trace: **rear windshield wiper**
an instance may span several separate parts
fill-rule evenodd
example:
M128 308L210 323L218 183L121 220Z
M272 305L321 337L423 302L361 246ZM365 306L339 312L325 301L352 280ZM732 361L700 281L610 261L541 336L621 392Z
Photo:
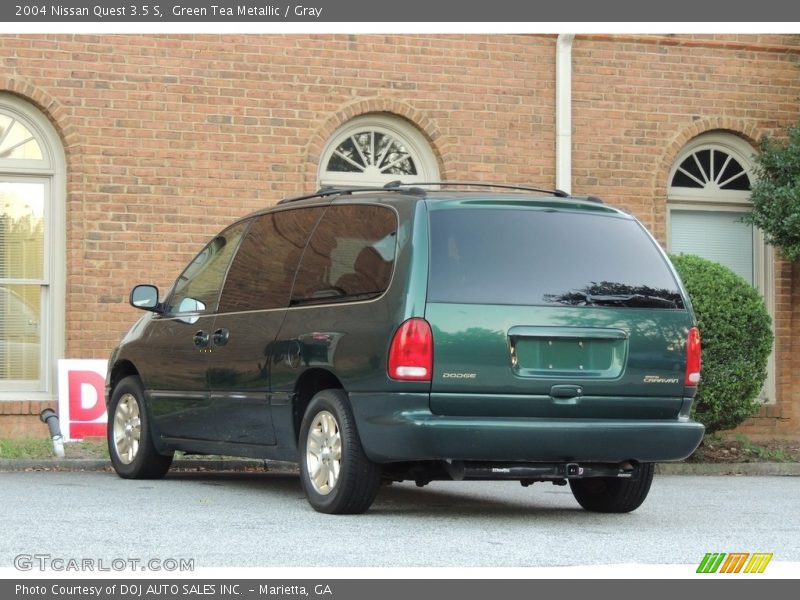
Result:
M645 307L679 308L679 304L675 301L664 297L641 294L590 294L580 291L572 291L566 296L570 299L569 304L577 304L576 299L581 300L585 305L608 306Z
M663 297L640 294L597 295L587 294L587 299L591 304L600 305L614 305L632 307L653 307L678 308L678 304L674 301Z

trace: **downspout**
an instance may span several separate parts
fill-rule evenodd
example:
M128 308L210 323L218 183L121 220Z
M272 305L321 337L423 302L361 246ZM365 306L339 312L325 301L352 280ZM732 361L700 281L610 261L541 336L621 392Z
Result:
M46 408L40 414L40 420L48 426L49 431L53 445L53 450L56 457L60 458L64 458L65 454L62 435L60 431L59 420L57 415L52 409Z
M572 102L571 93L572 58L571 59L572 46L575 34L559 34L556 43L556 72L555 76L556 98L556 188L571 194L571 163L572 159L571 148L572 139L571 130L571 106Z

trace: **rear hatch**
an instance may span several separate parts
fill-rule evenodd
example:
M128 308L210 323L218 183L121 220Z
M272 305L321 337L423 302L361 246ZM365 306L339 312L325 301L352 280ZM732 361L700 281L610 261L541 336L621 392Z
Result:
M460 200L430 203L430 268L426 318L433 329L434 349L431 408L434 413L448 415L648 419L676 418L684 398L685 344L693 319L672 269L655 241L634 218L601 205L561 202Z

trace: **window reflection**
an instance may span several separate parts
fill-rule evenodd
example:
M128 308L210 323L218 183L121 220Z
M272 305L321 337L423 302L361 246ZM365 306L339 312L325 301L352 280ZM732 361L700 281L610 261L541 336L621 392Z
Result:
M40 146L31 131L20 122L8 115L4 114L0 114L0 159L11 159L42 160L43 158Z
M41 312L40 301L40 287L36 285L0 285L0 379L9 380L37 380L40 376L40 316Z
M42 182L0 181L0 380L39 380L41 371L41 285L44 275L44 226L45 186Z
M0 279L42 279L44 271L44 209L45 187L44 183L33 183L13 181L0 181Z
M387 133L374 130L365 130L352 135L339 144L330 159L327 166L327 171L356 173L365 172L398 175L417 175L417 168L410 152L401 141Z

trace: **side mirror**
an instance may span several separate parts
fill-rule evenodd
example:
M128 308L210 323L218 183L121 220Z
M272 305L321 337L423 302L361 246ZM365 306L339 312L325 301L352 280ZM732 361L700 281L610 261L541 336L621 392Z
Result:
M138 285L134 287L130 294L129 302L133 307L144 310L155 312L159 312L161 307L158 300L159 296L159 292L156 286L144 284L146 285Z

